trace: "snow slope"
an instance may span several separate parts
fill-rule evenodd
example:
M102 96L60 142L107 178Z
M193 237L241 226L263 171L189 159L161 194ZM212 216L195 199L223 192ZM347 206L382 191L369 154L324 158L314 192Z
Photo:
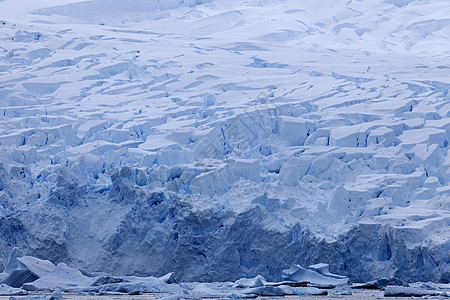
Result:
M355 281L365 281L389 276L411 281L426 280L449 282L450 276L450 204L448 140L450 135L449 72L450 7L447 0L369 0L365 1L235 0L228 1L174 0L167 1L65 0L51 1L0 0L0 261L4 266L10 251L15 245L30 255L90 270L122 274L161 276L171 271L181 280L221 281L263 275L269 280L281 280L281 271L296 262L305 266L321 262L329 263L331 272L348 276Z

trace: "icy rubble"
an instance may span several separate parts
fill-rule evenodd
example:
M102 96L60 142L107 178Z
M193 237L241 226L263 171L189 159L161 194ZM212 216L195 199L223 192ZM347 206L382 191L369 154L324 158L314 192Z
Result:
M139 295L145 293L154 293L169 296L162 296L168 299L182 298L187 299L212 298L252 298L260 296L313 295L328 295L329 291L336 295L351 295L348 278L343 276L330 273L327 264L321 263L310 266L306 269L298 265L293 265L288 269L282 271L284 281L278 282L269 282L263 276L259 275L254 278L242 278L234 282L199 283L200 282L181 283L176 280L172 272L161 277L113 276L103 273L92 274L69 267L65 263L60 263L50 272L40 272L39 276L27 283L21 284L19 288L14 288L4 284L0 284L0 295L9 296L38 295L29 297L44 299L48 298L41 293L53 293L49 299L61 299L65 293L71 293L95 295ZM359 289L364 288L384 289L384 295L397 297L414 296L438 296L445 297L450 295L448 284L444 285L421 283L417 283L410 286L406 283L402 286L395 285L400 280L384 278L374 282L354 285L350 287ZM33 257L21 256L16 248L11 253L8 268L4 269L12 274L17 270L22 270L27 266L32 269L39 265L51 266L51 262L37 259ZM29 263L12 267L21 258Z
M309 295L327 295L327 291L308 286L321 275L321 283L329 288L345 282L336 282L337 275L322 271L327 269L327 265L323 264L318 270L315 266L309 266L311 271L302 274L300 282L291 277L282 282L268 282L260 275L253 279L242 278L236 282L210 283L177 283L173 273L169 273L161 277L113 276L106 274L92 274L69 267L65 263L60 263L49 272L44 266L54 265L50 262L27 256L18 256L18 251L16 247L11 253L7 268L3 271L12 274L27 267L29 271L39 269L38 274L24 283L21 279L5 281L0 285L0 295L7 295L11 296L53 292L54 293L69 293L106 295L110 294L117 295L125 294L138 295L145 293L154 293L169 294L173 297L182 297L186 299L213 298L244 298L262 296ZM15 263L22 260L29 263L13 267ZM52 294L52 299L57 297Z
M9 16L0 22L0 264L5 265L10 252L16 245L26 254L86 270L118 274L162 276L171 271L182 281L230 281L262 275L270 281L281 281L281 272L292 264L313 265L322 261L330 265L330 270L360 283L385 277L408 281L449 282L450 201L448 144L450 133L448 66L448 1L317 1L309 3L294 1L128 1L126 5L118 1L104 10L104 0L79 1L65 0L53 5L26 0L19 8L14 0L4 0L0 6Z
M387 286L385 290L384 295L386 297L393 297L391 296L400 297L418 297L431 296L450 297L450 293L448 291L440 290L441 291L437 290L415 287L411 287L397 286L393 285L391 286Z

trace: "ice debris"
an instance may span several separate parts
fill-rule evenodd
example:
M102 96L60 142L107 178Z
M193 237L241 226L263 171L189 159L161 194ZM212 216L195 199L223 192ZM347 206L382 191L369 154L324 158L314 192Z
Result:
M254 278L242 278L238 280L234 283L234 287L239 288L251 288L263 286L267 284L267 282L263 276L261 275L259 275Z
M391 286L387 286L385 289L384 296L387 297L412 297L435 296L450 296L450 293L442 291L439 291L427 289L423 289L415 287L411 287L397 286L393 285Z
M53 292L49 300L59 300L63 298L61 293L70 292L93 293L103 295L111 294L116 295L122 294L136 295L147 293L156 293L167 294L160 299L168 300L184 298L193 299L208 297L229 298L245 298L263 296L311 295L328 295L327 289L337 287L333 295L352 295L348 285L349 281L347 277L330 273L328 264L321 263L310 266L306 269L298 265L293 265L288 269L282 272L283 281L275 282L270 282L260 275L253 278L242 278L234 282L212 283L201 283L197 282L185 283L178 283L175 279L173 272L161 277L114 276L102 273L88 276L79 270L60 263L55 267L51 262L28 256L17 257L21 254L16 249L10 254L11 259L4 270L10 273L5 273L14 285L20 285L20 280L12 280L11 274L19 274L18 271L25 271L40 278L32 282L24 283L21 288L8 286L4 283L0 285L0 295L15 296L26 295L30 292ZM382 278L378 280L361 284L353 284L353 288L385 288L385 296L439 296L446 297L450 296L448 289L442 289L438 286L424 284L420 285L416 284L410 287L397 285L400 284L407 285L397 278ZM47 299L47 297L39 296L29 296L30 300Z
M236 288L240 288L244 289L243 294L259 296L273 296L296 295L326 295L329 293L322 288L333 288L339 285L347 284L349 280L347 277L330 273L328 264L321 263L319 264L311 265L307 270L298 265L292 265L290 269L284 270L282 272L283 281L279 282L267 282L263 276L259 275L254 278L243 278L236 281L233 286Z
M279 296L296 295L300 296L307 295L328 295L327 290L321 289L314 287L293 287L285 285L278 286L263 286L247 289L243 293L247 295L262 296Z
M227 298L232 297L245 298L259 296L310 295L328 295L326 290L306 285L310 284L328 286L339 280L343 281L347 278L329 273L327 264L312 265L306 273L300 276L300 266L293 266L290 270L296 269L285 281L275 282L268 282L263 276L259 275L254 278L242 278L235 282L213 283L201 283L197 282L187 283L178 283L172 272L160 277L114 276L103 273L98 275L84 273L77 269L69 267L64 263L60 263L55 266L50 262L29 256L17 257L21 254L15 248L11 254L11 258L5 269L10 272L7 278L11 278L11 274L16 274L19 270L26 271L35 276L32 282L22 282L18 280L11 280L11 284L16 286L21 285L21 289L2 284L0 288L0 295L25 295L37 292L53 292L51 299L57 300L62 298L61 293L94 293L102 295L121 294L138 295L144 293L158 293L169 294L162 299L194 298L213 297ZM289 270L285 270L283 274L288 274ZM316 279L321 277L321 281Z
M143 293L160 293L177 291L180 292L181 290L180 286L176 284L176 281L173 276L173 273L169 273L164 276L158 278L150 276L151 277L124 276L122 282L114 283L108 283L101 286L97 288L97 291L101 293L109 293L114 292L125 293L129 294L136 295Z
M43 295L28 295L24 296L20 296L20 297L12 296L8 299L11 300L49 300L49 298L47 296Z
M356 289L382 289L389 285L398 286L408 286L408 283L405 282L397 278L388 278L384 277L379 279L363 283L356 283L351 286L351 288Z
M92 286L99 286L107 284L116 283L126 282L126 280L122 278L118 277L111 276L107 275L108 276L103 276L99 278L93 283L92 282Z

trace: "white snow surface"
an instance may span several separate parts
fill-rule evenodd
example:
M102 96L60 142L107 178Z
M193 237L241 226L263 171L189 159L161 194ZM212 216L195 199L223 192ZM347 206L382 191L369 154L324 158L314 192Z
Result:
M450 134L450 6L447 0L249 0L167 0L86 0L5 0L0 3L0 263L4 266L14 245L27 254L93 271L103 271L124 275L163 275L172 271L180 280L219 281L262 275L269 280L280 280L282 271L293 263L305 265L326 262L333 273L349 276L351 280L364 281L393 276L410 281L450 281L450 202L448 141Z

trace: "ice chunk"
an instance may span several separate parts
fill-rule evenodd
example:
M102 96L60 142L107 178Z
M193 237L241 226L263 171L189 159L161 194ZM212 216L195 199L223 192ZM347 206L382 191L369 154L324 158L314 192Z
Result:
M442 294L443 292L432 290L422 289L414 287L394 286L386 286L384 296L387 297L414 297L433 296L437 296Z
M245 291L244 293L249 295L268 296L282 296L286 295L286 291L282 288L281 287L269 286L261 286L257 287L251 288Z
M418 165L424 164L426 166L432 166L436 167L442 164L443 160L440 150L439 146L436 144L428 144L420 143L422 144L417 144L411 149L405 152L405 154L411 162L409 163L414 163Z
M88 287L92 285L95 281L95 278L91 278L84 275L78 269L70 268L65 263L61 263L56 266L52 272L45 276L40 278L34 282L25 284L23 286L24 289L30 291L64 291L68 289Z
M307 138L315 129L314 123L308 120L298 118L290 117L286 117L284 116L279 118L277 125L279 135L284 139L288 141L288 146L295 146L304 145Z
M12 296L8 299L11 300L51 300L46 297L48 296L42 295L28 295L26 296L19 296L21 297Z
M257 182L260 180L260 175L259 171L260 165L260 161L256 159L237 159L233 160L228 161L232 166L232 168L233 174L236 179L242 178L250 180Z
M216 194L222 194L229 190L233 183L241 178L258 182L260 178L259 167L259 161L254 159L238 159L234 160L230 159L222 162L218 161L202 162L202 164L198 163L199 169L201 165L204 172L192 179L190 183L190 190L194 193L206 194L207 195L212 196Z
M21 268L28 269L39 277L43 277L48 275L49 274L55 269L55 265L51 262L47 260L44 260L40 259L30 256L24 256L16 259L20 262L19 268Z
M398 138L396 137L394 132L391 128L381 127L375 129L371 131L370 132L367 139L367 145L377 145L381 144L385 147L394 146L398 144L399 142Z
M324 276L333 278L340 279L348 280L348 278L344 276L333 274L329 272L329 265L324 263L318 263L320 264L311 265L310 264L309 269L318 273Z
M133 294L145 293L164 292L168 292L181 291L180 286L177 284L173 273L169 273L159 278L155 277L146 277L126 276L124 277L125 281L118 283L112 283L103 285L99 290L101 292L117 292Z
M310 135L309 136L305 142L305 145L326 146L329 145L329 140L331 132L331 129L327 128L319 128Z
M10 260L7 265L8 266L4 269L9 271L9 275L2 282L12 287L19 288L24 284L29 282L33 282L41 277L48 275L55 268L54 264L49 261L40 259L33 257L29 256L17 257L21 252L17 249L13 249L10 255Z
M277 286L271 285L267 285L265 286L261 286L248 289L244 290L244 294L250 295L265 296L276 296L297 295L301 296L306 295L327 295L328 293L326 290L313 287L293 287L286 285L281 285Z
M333 294L337 296L348 296L354 294L348 289L349 288L345 286L341 286L336 288Z
M283 286L284 292L285 290L286 295L291 295L304 296L309 295L324 296L328 295L328 291L326 289L322 289L314 287L297 287Z
M367 136L368 134L366 130L360 126L341 126L343 127L333 128L331 131L329 143L331 145L341 146L348 147L367 147Z
M7 263L3 272L8 274L19 267L20 263L17 258L22 257L23 255L21 251L16 247L15 246L11 252L10 251L9 259Z
M103 120L89 120L85 122L79 127L78 126L77 135L81 137L88 136L89 136L96 132L101 131L102 131L107 128L108 128L108 122L107 122Z
M99 286L112 283L117 283L126 282L126 280L120 277L115 277L111 276L107 275L109 276L103 276L99 278L93 283L92 282L92 286Z
M303 155L299 157L292 157L285 163L283 165L280 171L280 182L289 186L295 186L299 180L305 176L310 168L311 163L316 157L309 155Z
M312 265L313 269L306 269L300 266L293 264L290 269L283 270L282 275L283 280L289 281L302 282L307 282L319 286L335 286L344 284L348 283L348 278L343 276L332 274L328 272L328 265L324 264Z
M23 289L11 287L7 285L3 284L0 284L0 296L21 296L26 295L29 293Z
M408 286L408 284L397 278L388 278L384 277L382 278L364 283L353 284L350 288L361 289L382 289L389 285L402 286Z
M159 152L155 159L155 163L159 164L160 165L168 165L183 164L191 162L192 160L191 156L184 151L179 145L170 145L163 147Z
M254 278L242 278L236 281L233 286L239 288L251 288L263 286L267 283L265 279L262 275L259 275Z
M366 206L368 200L377 197L381 192L378 186L371 184L366 183L361 180L361 181L351 186L341 186L336 189L332 199L329 202L329 209L333 210L342 215L355 214L358 208Z
M443 148L446 141L448 144L447 138L447 134L444 129L430 128L423 128L421 129L416 129L408 130L398 137L404 145L411 145L413 146L420 143L429 144L437 144Z
M49 300L64 300L64 298L61 292L57 291L55 292L53 292L50 297Z
M19 288L23 286L26 283L32 282L40 278L35 274L29 270L25 269L16 269L11 272L8 276L8 277L3 280L2 283L14 288Z
M270 198L266 195L268 194L266 193L261 196L257 197L254 199L253 199L251 203L254 204L258 204L264 207L269 211L274 212L280 208L281 204L280 200L275 198Z

